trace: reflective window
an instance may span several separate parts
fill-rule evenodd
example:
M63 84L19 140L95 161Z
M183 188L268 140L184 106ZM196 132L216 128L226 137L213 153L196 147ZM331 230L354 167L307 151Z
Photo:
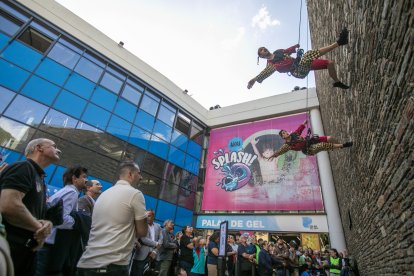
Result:
M122 81L122 82L125 81L126 77L126 75L125 74L121 72L117 69L110 65L108 65L106 69L107 71L111 73L116 77Z
M21 156L21 153L4 148L0 147L0 166L4 163L11 164L19 160Z
M6 35L0 32L0 52L2 48L7 45L7 44L10 39L11 38Z
M166 164L166 161L156 156L151 154L147 154L145 158L145 161L142 166L141 169L146 172L157 176L160 177L163 175Z
M79 123L76 128L79 129L86 131L95 132L99 134L103 133L103 131L93 126L86 124L85 122L79 121Z
M95 83L94 83L79 75L80 74L73 73L70 77L65 86L65 88L76 94L85 98L88 99L92 93L95 86Z
M18 30L22 24L22 22L18 20L6 13L1 10L0 11L0 30L7 34L11 36L15 34Z
M180 132L176 130L174 130L172 135L171 144L180 149L184 151L188 150L187 149L188 139L185 135Z
M100 83L101 85L114 92L118 94L120 90L123 83L123 81L122 81L113 75L107 72L106 72L103 77Z
M160 138L168 142L170 142L172 130L172 128L162 122L158 120L157 120L154 127L153 132L153 134L157 135Z
M75 70L77 72L89 79L95 82L97 82L102 74L103 70L103 69L96 64L85 58L81 58L78 64L76 65Z
M144 86L146 85L141 84L141 83L134 80L130 78L127 80L127 84L131 86L142 93L143 93L145 89Z
M168 143L154 135L152 135L149 148L149 151L154 154L164 159L168 158L167 157L168 151L168 147L169 149Z
M2 113L4 109L5 109L12 99L14 97L15 93L1 86L0 87L0 114Z
M175 111L173 111L165 106L166 105L162 104L159 110L158 117L161 120L170 126L173 126L175 115Z
M80 58L80 55L72 50L66 47L59 43L56 43L53 47L51 51L49 52L48 57L67 67L71 69L73 69L76 64Z
M158 200L156 198L149 196L145 194L144 193L145 203L147 210L150 209L155 210L157 205ZM161 224L162 226L162 223Z
M16 150L16 151L23 152L27 144L31 139L35 131L35 129L23 124L10 119L4 117L0 117L0 131L3 135L0 135L0 146L5 147Z
M204 131L202 127L193 121L192 127L191 128L190 139L201 145L203 140L203 131Z
M15 65L9 63L1 59L0 60L0 84L11 89L15 91L18 91L22 85L29 75L30 74L26 71L21 69Z
M156 97L149 96L152 94L146 93L143 98L140 105L140 108L153 116L155 116L156 113L158 108L159 103L159 99L154 98Z
M99 154L95 154L92 158L88 159L86 163L88 170L89 175L96 175L104 179L109 181L101 181L103 188L107 189L113 186L113 183L118 180L118 169L119 161ZM91 179L95 179L97 178L89 177ZM99 162L96 161L99 160Z
M6 1L1 1L0 4L0 8L10 14L13 14L13 16L25 22L29 19L28 18L26 15L24 15L13 8L6 4Z
M110 113L99 107L90 103L89 103L85 112L82 117L83 121L95 127L99 128L103 130L105 129L109 120L110 114Z
M106 63L100 58L98 57L94 54L87 50L86 51L84 54L84 58L85 57L90 61L91 61L99 66L103 68L106 67Z
M21 41L42 53L45 53L52 43L52 39L51 39L45 35L31 27L29 27L17 38Z
M185 160L185 169L192 173L196 175L198 175L199 165L199 161L196 159L187 154Z
M64 158L61 159L60 164L68 167L74 164L81 164L88 169L88 174L93 175L97 175L102 178L112 181L116 173L118 165L118 161L114 159L108 157L101 154L96 153L88 148L81 147L67 141L63 140L58 143L58 147L62 150ZM103 146L107 146L104 143Z
M55 102L53 106L60 111L64 112L76 118L80 118L81 115L85 107L87 102L83 99L65 90L63 90L59 95Z
M17 120L24 123L31 125L36 125L40 124L42 120L48 109L49 108L39 103L33 101L25 97L18 95L12 103L8 108L4 114L7 116Z
M44 130L57 136L63 137L67 136L67 137L71 138L74 133L73 129L75 128L78 121L75 119L67 115L57 111L51 108L50 110L43 120L42 125L41 123L40 129Z
M181 188L180 188L178 192L178 199L177 204L188 209L194 209L195 199L195 193L189 190L188 190Z
M44 179L45 183L48 184L51 178L56 167L56 165L52 164L43 169L45 171L46 175Z
M142 169L144 163L145 157L147 152L144 150L129 144L128 145L125 151L125 153L123 159L126 160L132 160Z
M190 210L184 208L178 207L177 209L175 221L174 220L175 224L183 226L190 225L192 225L193 212Z
M45 80L35 76L32 76L28 82L26 84L22 90L22 94L23 94L30 97L35 99L45 104L50 105L56 96L58 92L60 89L59 87Z
M76 43L62 36L61 36L58 42L70 49L74 51L79 54L83 54L84 50L84 48Z
M148 149L151 133L148 132L138 127L134 126L132 129L130 136L129 142L132 144L137 146L143 149Z
M170 150L168 156L168 161L169 161L174 164L181 167L185 167L184 166L185 153L182 151L172 146L170 146Z
M177 200L178 186L165 180L162 180L161 187L159 195L159 198L163 200L167 201L171 203L176 204Z
M62 66L59 64L50 59L46 58L45 58L36 71L36 74L41 76L59 85L63 85L70 73L70 71L66 67Z
M122 95L122 97L137 105L138 105L140 99L142 95L143 94L131 86L127 84L124 88Z
M146 194L154 197L158 197L160 189L161 183L161 179L155 176L142 172L142 176L143 178L140 182L138 188L140 191Z
M109 124L108 125L107 132L108 132L119 138L123 140L128 141L128 139L132 124L131 124L124 120L114 115L113 115L110 120Z
M110 111L112 111L117 99L117 96L111 92L102 87L98 86L95 91L91 99L91 101L100 106Z
M198 177L184 170L183 172L181 181L179 185L180 187L185 189L187 190L196 191L198 179Z
M190 134L189 133L190 128L190 124L191 120L186 116L181 113L179 113L175 124L175 128L177 129L186 135Z
M40 53L21 43L17 41L13 41L1 54L0 56L28 70L32 71L39 63L42 57Z
M63 186L63 175L66 169L66 167L61 166L57 166L56 170L53 175L53 176L50 181L49 185L59 188L62 188ZM60 147L60 145L56 145L58 146L59 149Z
M141 110L139 110L135 120L135 124L140 127L151 132L154 126L155 120L155 118L147 113Z
M164 174L163 172L162 178L168 181L169 182L174 184L178 186L180 183L182 175L182 171L183 171L180 167L173 165L175 164L167 163L165 167Z
M86 145L91 150L98 152L98 153L112 158L117 160L121 159L126 143L111 135L107 133L98 130L89 125L80 122L78 125L76 130L73 130L73 134L70 141L83 146Z
M137 111L137 107L136 107L127 101L123 99L120 98L115 108L114 113L123 118L131 122L133 122Z
M188 144L187 153L191 154L194 157L198 159L200 159L201 155L201 151L202 149L200 145L190 140Z
M58 37L57 33L53 30L49 29L40 23L35 21L32 21L30 24L30 26L34 28L36 31L40 32L42 36L47 36L47 40L48 39L56 40Z
M155 217L157 220L164 221L168 219L174 220L175 218L175 214L177 206L167 202L160 200L159 199L158 204L156 215Z

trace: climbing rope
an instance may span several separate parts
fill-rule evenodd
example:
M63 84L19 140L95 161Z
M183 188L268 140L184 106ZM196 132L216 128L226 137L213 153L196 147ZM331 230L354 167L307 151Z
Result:
M307 133L305 139L306 142L305 149L308 149L311 144L312 144L315 137L312 133L311 126L310 128L310 123L311 117L309 107L309 75L307 75L306 80L306 105L307 115L306 117L307 121L306 125L307 129ZM309 20L306 25L307 26L306 37L306 49L309 50L309 45L308 47L309 41ZM302 10L302 1L304 0L301 0L301 12ZM301 16L300 18L300 23L301 21ZM300 37L300 32L299 34L299 39ZM300 27L299 25L299 29L300 31ZM302 52L303 54L303 49Z

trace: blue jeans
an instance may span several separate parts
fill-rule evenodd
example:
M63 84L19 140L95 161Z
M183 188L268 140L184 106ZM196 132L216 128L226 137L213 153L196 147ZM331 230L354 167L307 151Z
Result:
M128 266L126 264L125 266L121 265L112 265L112 264L102 268L78 268L77 272L77 276L95 276L99 275L116 276L129 276L128 270Z

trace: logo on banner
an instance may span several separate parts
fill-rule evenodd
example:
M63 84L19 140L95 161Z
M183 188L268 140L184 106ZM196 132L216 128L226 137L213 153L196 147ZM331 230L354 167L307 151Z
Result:
M216 185L229 192L237 190L243 187L248 184L252 177L252 173L250 167L255 160L257 159L257 155L249 153L243 151L243 142L241 138L235 137L229 141L228 146L230 150L229 152L225 152L223 149L219 149L213 153L216 157L211 160L211 162L214 166L214 170L221 170L224 176Z

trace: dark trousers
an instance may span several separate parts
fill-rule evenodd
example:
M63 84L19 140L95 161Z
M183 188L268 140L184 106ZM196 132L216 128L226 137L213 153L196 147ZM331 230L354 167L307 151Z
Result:
M135 260L134 258L131 268L130 276L141 276L143 275L144 267L147 262L146 260Z
M53 245L47 244L38 252L36 271L35 276L42 276L46 275L53 276L59 276L64 275L71 276L76 275L76 266L79 258L80 244L80 235L78 231L72 230L58 230L56 234L55 242Z
M191 270L193 266L194 265L190 263L182 260L180 260L179 263L179 267L183 268L186 271L187 275L190 275Z
M112 264L102 268L78 268L76 276L95 276L99 275L116 276L127 276L129 275L128 271L128 267L127 265L123 266L119 265L112 265Z
M33 275L34 271L35 264L36 252L34 252L23 244L13 242L9 240L10 251L13 262L15 276L22 276Z

